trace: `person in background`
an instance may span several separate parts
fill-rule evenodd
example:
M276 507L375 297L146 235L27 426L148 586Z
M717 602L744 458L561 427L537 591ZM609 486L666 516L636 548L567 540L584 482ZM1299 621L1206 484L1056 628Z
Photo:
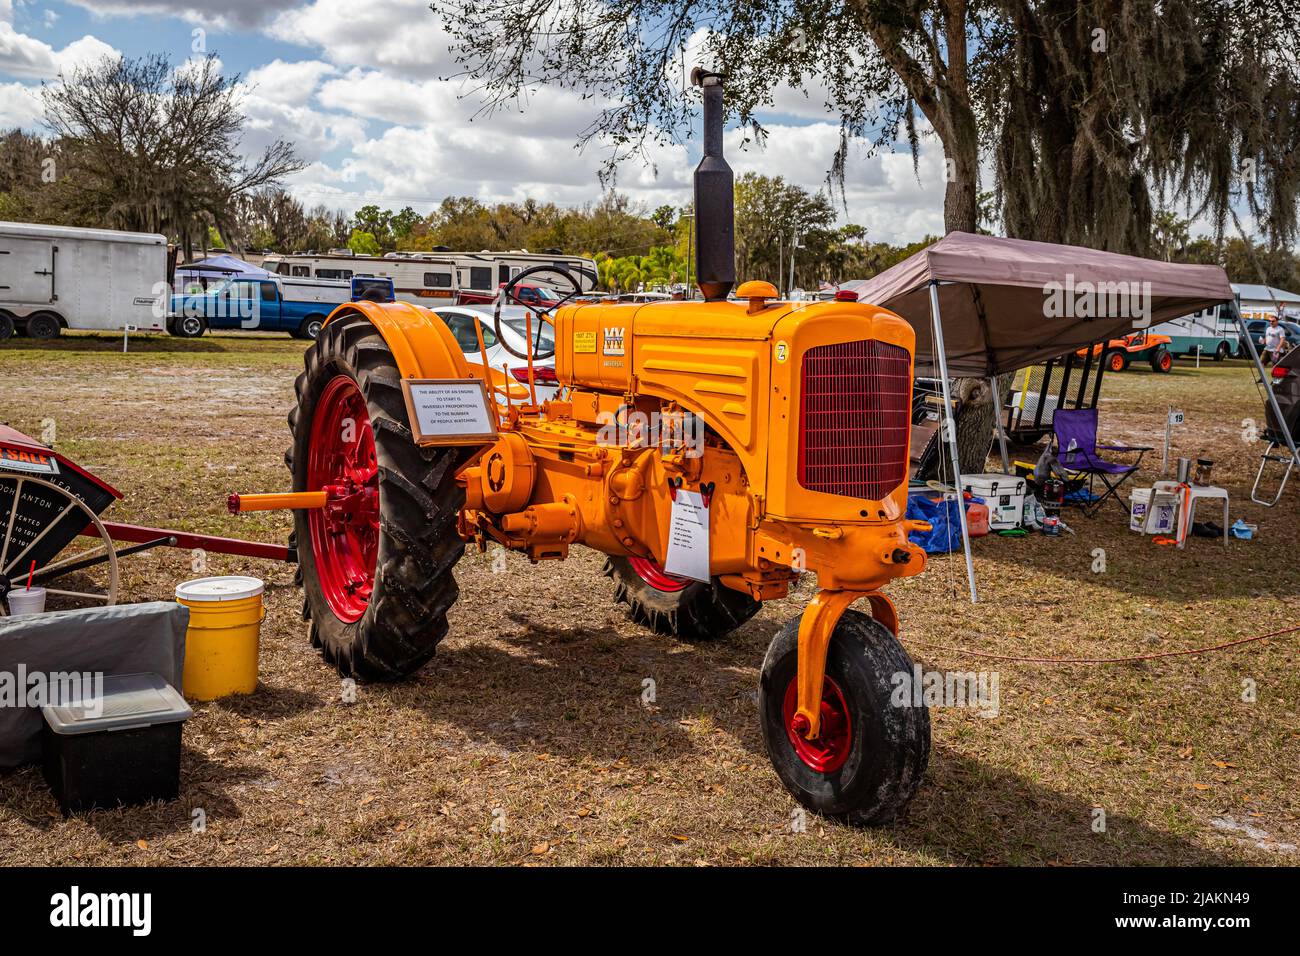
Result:
M1275 365L1280 359L1284 350L1285 342L1285 329L1280 325L1279 318L1276 314L1269 319L1269 324L1264 333L1264 353L1263 360L1270 365ZM1279 313L1285 315L1285 303L1279 306Z

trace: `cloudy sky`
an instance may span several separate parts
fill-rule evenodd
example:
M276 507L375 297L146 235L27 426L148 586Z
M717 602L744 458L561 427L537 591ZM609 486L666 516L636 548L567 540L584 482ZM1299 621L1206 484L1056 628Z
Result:
M287 183L291 191L308 206L323 203L350 211L367 203L426 212L448 195L472 195L489 202L530 196L576 206L598 197L599 146L576 150L577 135L593 118L593 106L570 92L540 89L521 110L474 116L482 105L458 82L438 79L452 71L447 36L425 0L141 0L0 0L0 127L40 128L39 87L67 69L109 53L133 56L162 52L179 64L199 49L217 54L226 73L242 75L249 123L244 146L251 151L278 137L290 140L311 165ZM852 160L846 182L848 218L865 226L873 240L904 242L942 231L942 153L933 140L924 144L919 180L904 146L893 154ZM740 152L740 131L730 133L728 158L738 173L750 170L781 176L815 190L822 186L839 136L836 124L816 102L787 89L776 98L780 111L760 117L772 132L765 149ZM619 170L616 187L651 206L688 200L690 172L699 155L693 142L653 149L648 163L630 162Z

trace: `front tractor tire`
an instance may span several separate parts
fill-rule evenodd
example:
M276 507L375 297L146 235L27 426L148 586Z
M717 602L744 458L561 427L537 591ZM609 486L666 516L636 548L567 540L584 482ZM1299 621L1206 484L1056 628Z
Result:
M895 706L895 674L913 675L913 661L891 632L878 621L850 609L839 619L828 648L821 711L821 731L815 740L807 740L796 727L798 618L793 619L774 637L764 661L760 679L759 706L766 749L780 780L802 805L820 815L843 818L858 825L880 825L892 822L916 793L927 765L931 741L928 708L909 699Z
M446 615L459 593L452 570L465 548L454 527L465 494L453 478L465 450L420 448L413 442L400 384L401 377L388 345L370 322L360 315L344 317L324 327L304 356L305 370L296 380L297 405L288 416L294 442L286 453L295 491L336 490L325 508L295 511L295 539L304 594L303 617L310 622L311 642L342 675L371 680L395 680L410 675L431 658L448 628Z
M1169 373L1172 369L1174 364L1173 355L1165 347L1159 347L1150 357L1149 362L1153 372L1164 374Z
M615 601L628 604L628 615L636 622L660 634L669 635L689 641L699 641L720 637L738 628L756 614L762 604L748 595L725 586L716 580L707 584L669 574L653 560L620 556L609 556L603 571L615 583Z

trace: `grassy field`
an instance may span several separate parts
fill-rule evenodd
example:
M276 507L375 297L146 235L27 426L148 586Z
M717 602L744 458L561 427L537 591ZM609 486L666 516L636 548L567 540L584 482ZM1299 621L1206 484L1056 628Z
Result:
M772 634L813 595L813 581L721 641L693 646L646 633L626 619L594 553L536 567L511 554L508 574L491 574L489 559L468 553L457 570L462 594L436 659L406 684L361 687L355 703L343 703L339 680L308 645L290 567L213 555L211 573L254 573L269 582L258 693L200 706L186 728L180 802L62 819L36 767L0 775L0 864L921 864L1271 864L1299 862L1300 634L1215 653L1116 665L1033 664L982 660L963 651L1034 657L1110 657L1197 648L1300 623L1300 483L1271 511L1250 504L1248 490L1261 446L1243 440L1243 419L1262 420L1262 406L1244 364L1235 362L1157 376L1144 369L1108 377L1101 409L1103 439L1158 446L1169 403L1188 414L1175 436L1175 455L1209 455L1233 496L1232 513L1261 526L1255 541L1193 539L1181 553L1132 534L1116 507L1091 520L1066 512L1076 536L979 539L974 545L983 601L968 604L960 558L936 557L925 574L893 586L906 646L925 669L998 672L999 716L959 708L932 711L934 747L925 784L904 819L888 829L859 830L810 816L805 833L790 827L795 804L769 769L755 708L758 667ZM114 337L74 336L42 348L21 339L0 344L0 419L34 435L52 418L60 450L125 493L107 514L116 520L268 540L283 540L290 526L284 514L225 515L225 494L287 488L285 420L303 345L285 338L231 334L192 341L140 336L126 356ZM127 600L167 599L190 573L188 553L161 550L123 560ZM642 680L656 681L657 703L641 706ZM1106 551L1106 571L1093 572L1095 548ZM196 807L207 817L204 832L191 827ZM1141 477L1158 478L1158 452Z

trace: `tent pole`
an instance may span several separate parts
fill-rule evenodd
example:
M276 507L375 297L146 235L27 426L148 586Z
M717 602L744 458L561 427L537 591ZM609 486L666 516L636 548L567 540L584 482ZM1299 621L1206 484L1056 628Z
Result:
M952 406L938 294L938 281L930 280L930 298L933 332L945 409L949 450L952 462L959 517L971 602L977 603L977 592L963 495L955 421L952 415Z
M1004 475L1011 473L1005 432L1002 421L1002 414L1003 410L997 376L990 376L988 380L990 388L990 400L995 412L996 429Z
M1227 305L1232 311L1241 336L1247 347L1276 420L1282 426L1280 430L1285 438L1293 460L1300 465L1300 453L1289 428L1285 427L1285 422L1274 392L1255 345L1248 331L1245 320L1241 316L1238 303L1235 299Z

